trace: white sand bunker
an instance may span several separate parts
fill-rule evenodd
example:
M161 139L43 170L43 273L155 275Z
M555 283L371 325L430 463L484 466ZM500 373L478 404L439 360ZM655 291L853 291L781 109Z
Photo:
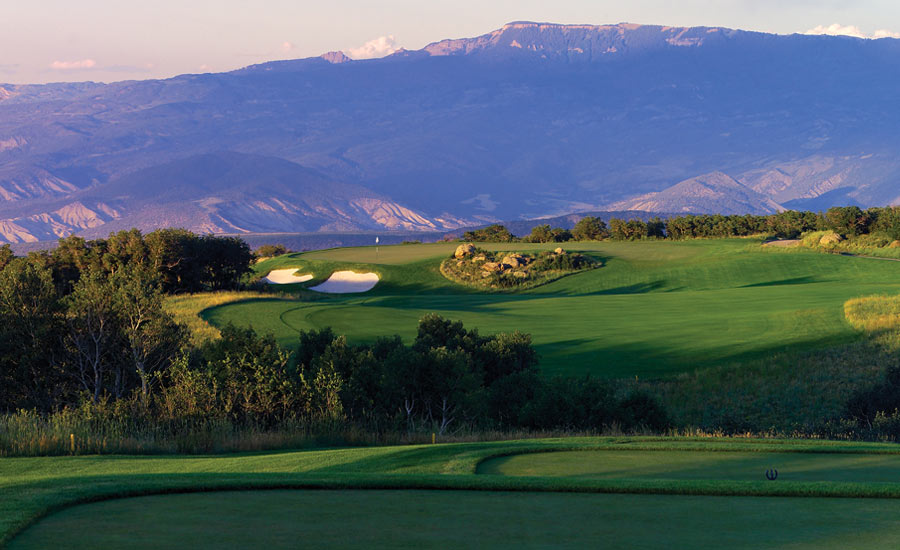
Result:
M262 280L270 284L293 284L305 282L312 279L314 275L308 274L301 275L299 276L295 275L297 268L292 268L290 269L283 269L273 270Z
M375 273L357 273L350 271L337 271L332 274L327 281L310 289L320 292L329 293L354 293L365 292L372 289L379 282L379 276Z

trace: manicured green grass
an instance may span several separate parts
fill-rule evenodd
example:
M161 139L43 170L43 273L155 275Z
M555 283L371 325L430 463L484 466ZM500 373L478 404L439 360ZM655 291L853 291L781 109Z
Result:
M764 479L766 471L774 467L778 472L778 481L900 482L900 455L802 454L798 453L754 452L667 451L661 452L633 451L572 451L570 452L536 453L490 459L478 465L478 473L485 474L523 476L566 476L613 479L618 478L657 479L711 479L757 481Z
M232 322L273 332L282 344L293 345L299 330L328 327L356 342L369 342L380 336L399 334L409 341L415 335L416 322L426 313L435 312L486 333L518 330L531 333L545 371L549 374L657 377L735 361L763 357L775 352L808 349L852 341L860 332L844 320L843 302L861 295L900 293L900 264L796 250L763 249L755 239L724 240L568 243L565 248L602 258L605 267L573 275L540 287L515 294L495 294L465 288L443 278L437 269L441 259L451 253L456 244L380 246L376 265L374 247L338 249L283 256L257 265L261 273L280 267L302 267L318 277L308 285L326 279L332 270L350 268L377 271L383 280L366 294L320 297L313 301L250 301L206 309L202 316L214 325ZM554 248L555 244L483 244L485 248L500 250L536 250Z
M10 545L10 549L77 548L337 548L662 548L868 548L897 548L900 543L900 501L830 499L521 493L500 492L374 491L277 491L153 496L90 504L65 510L35 525Z
M42 515L74 504L117 497L177 492L266 489L422 489L502 491L660 494L726 496L884 497L900 498L900 482L882 482L859 478L825 482L786 479L773 482L762 479L723 479L712 472L705 477L673 479L660 476L631 477L628 471L617 477L587 477L475 475L478 464L486 459L523 453L583 450L634 453L642 451L661 461L678 453L719 454L741 456L738 460L752 460L748 453L759 453L765 463L770 453L794 453L795 465L807 460L814 465L824 459L820 453L831 453L824 460L846 459L842 467L851 468L854 464L867 466L878 459L900 458L900 449L897 445L785 440L624 438L578 438L364 448L206 456L92 456L13 458L0 459L0 544Z

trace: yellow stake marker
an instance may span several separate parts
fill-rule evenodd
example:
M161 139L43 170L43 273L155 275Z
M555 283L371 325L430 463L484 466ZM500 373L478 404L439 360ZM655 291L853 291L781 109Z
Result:
M432 444L435 444L436 440L435 442L435 434L433 431L432 436Z
M74 454L75 452L75 438L74 433L70 433L71 452Z

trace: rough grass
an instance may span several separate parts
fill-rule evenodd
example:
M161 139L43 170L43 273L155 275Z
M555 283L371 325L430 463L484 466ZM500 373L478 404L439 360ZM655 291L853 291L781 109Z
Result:
M848 453L846 459L862 466L871 462L871 454L888 454L900 460L900 446L836 442L732 439L648 438L584 438L364 448L215 456L142 457L108 456L9 458L0 460L0 545L43 515L73 504L119 497L160 493L272 488L389 489L422 489L504 491L579 492L741 496L900 497L900 483L868 482L864 480L821 482L787 480L780 482L716 479L714 475L695 479L639 478L623 476L604 479L548 476L527 477L475 475L478 464L488 458L525 453L573 450L646 451L664 459L666 453L695 451L729 453L801 453L814 461L821 458L815 453Z
M844 305L844 312L847 319L853 326L861 330L876 331L897 329L900 325L900 295L889 296L885 295L880 295L849 299Z

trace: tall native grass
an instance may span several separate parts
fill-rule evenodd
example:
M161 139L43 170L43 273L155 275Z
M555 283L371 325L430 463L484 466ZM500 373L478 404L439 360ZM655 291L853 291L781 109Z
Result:
M191 344L196 347L213 340L220 338L221 334L218 328L211 325L201 317L201 313L207 309L218 306L253 299L290 299L282 295L269 293L246 291L223 291L169 296L164 303L164 308L179 323L187 327L191 336Z
M900 259L900 241L894 240L886 234L878 232L844 238L833 231L811 231L803 234L800 239L801 247L838 254L843 253L889 259Z
M141 412L138 401L120 400L116 402L88 403L47 414L24 410L0 416L0 456L43 456L77 454L197 454L328 447L338 445L358 446L378 443L373 436L348 424L336 421L295 417L282 418L276 423L245 419L239 421L220 416L165 419Z
M844 303L844 313L849 323L857 329L871 331L892 330L900 327L900 296L877 295L850 299Z
M433 443L460 443L574 437L657 435L647 430L640 429L625 431L614 425L591 430L492 430L463 425L453 432L439 436L426 425L413 432L402 430L376 432L342 421L289 417L274 423L249 420L237 421L222 417L184 418L164 421L129 409L138 404L103 402L97 405L88 403L49 414L42 414L25 410L0 416L0 457L118 454L218 454L222 453L394 445L409 445ZM686 435L700 437L703 432L697 429Z

